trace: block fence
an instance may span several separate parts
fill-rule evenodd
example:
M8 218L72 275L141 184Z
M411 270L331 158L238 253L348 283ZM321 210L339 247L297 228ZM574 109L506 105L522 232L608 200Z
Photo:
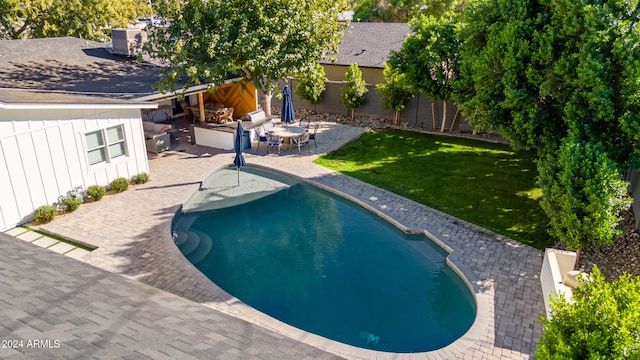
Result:
M400 120L405 121L414 126L429 129L441 129L442 121L442 101L433 102L430 98L418 92L407 104L406 108L400 112ZM326 86L326 91L322 100L315 108L317 112L340 114L350 117L350 111L343 105L340 93L340 89L344 86L344 82L327 81ZM355 117L361 117L374 116L389 120L393 119L393 111L384 109L382 97L375 90L375 86L367 83L366 103L355 111ZM313 110L314 106L307 101L299 97L295 92L297 82L294 78L287 81L292 91L292 99L295 107L309 110ZM473 128L459 112L452 129L459 132L473 132ZM447 121L444 128L449 131L457 109L453 101L447 101ZM432 103L434 105L432 114Z

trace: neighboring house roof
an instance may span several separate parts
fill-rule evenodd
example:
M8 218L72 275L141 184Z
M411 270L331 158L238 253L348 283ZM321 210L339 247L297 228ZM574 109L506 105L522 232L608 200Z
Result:
M391 52L400 50L403 43L406 38L410 33L410 29L406 23L358 22L351 22L345 30L343 39L339 45L338 53L335 57L336 61L333 64L347 66L353 63L357 63L359 67L364 67L383 68L384 62L388 60ZM321 63L328 64L332 64L330 61L321 61Z
M21 40L0 40L0 87L5 89L0 94L0 101L15 103L69 103L132 104L131 100L157 93L151 86L160 79L160 67L112 54L106 51L105 44L72 37ZM38 91L38 94L29 94L28 100L20 97L25 95L24 90Z

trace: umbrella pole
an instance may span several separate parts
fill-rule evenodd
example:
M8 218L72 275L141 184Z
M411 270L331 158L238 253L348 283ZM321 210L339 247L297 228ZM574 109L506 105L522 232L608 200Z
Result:
M239 186L239 179L240 167L237 167L237 186Z

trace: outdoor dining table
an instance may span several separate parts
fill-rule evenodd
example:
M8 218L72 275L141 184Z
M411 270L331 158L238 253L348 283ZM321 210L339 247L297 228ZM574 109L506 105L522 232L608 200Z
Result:
M285 139L284 144L290 144L292 138L299 138L302 134L306 132L306 129L302 127L292 126L282 126L280 127L275 127L270 130L271 133L279 136Z

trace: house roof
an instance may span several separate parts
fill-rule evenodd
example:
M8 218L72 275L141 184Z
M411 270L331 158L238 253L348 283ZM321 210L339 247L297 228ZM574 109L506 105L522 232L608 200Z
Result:
M127 108L152 109L157 108L158 104L144 101L127 99L121 99L105 97L99 97L74 93L73 94L62 92L0 88L0 109L27 109L44 108L48 109L95 108L103 108L122 109Z
M43 102L63 103L67 102L115 104L156 93L151 85L160 79L160 70L158 66L111 54L105 50L105 44L72 37L20 40L0 40L0 87L5 89L0 95L0 101L24 103L24 99L20 99L21 92L10 94L12 89L39 91L37 98L29 98L30 102Z
M343 39L339 45L338 53L335 57L336 61L332 64L349 66L353 63L357 63L359 67L364 67L383 68L384 61L387 61L392 51L399 51L406 37L410 34L410 29L408 25L403 23L361 22L351 22L345 30ZM322 61L322 63L329 64L333 62L327 61Z

